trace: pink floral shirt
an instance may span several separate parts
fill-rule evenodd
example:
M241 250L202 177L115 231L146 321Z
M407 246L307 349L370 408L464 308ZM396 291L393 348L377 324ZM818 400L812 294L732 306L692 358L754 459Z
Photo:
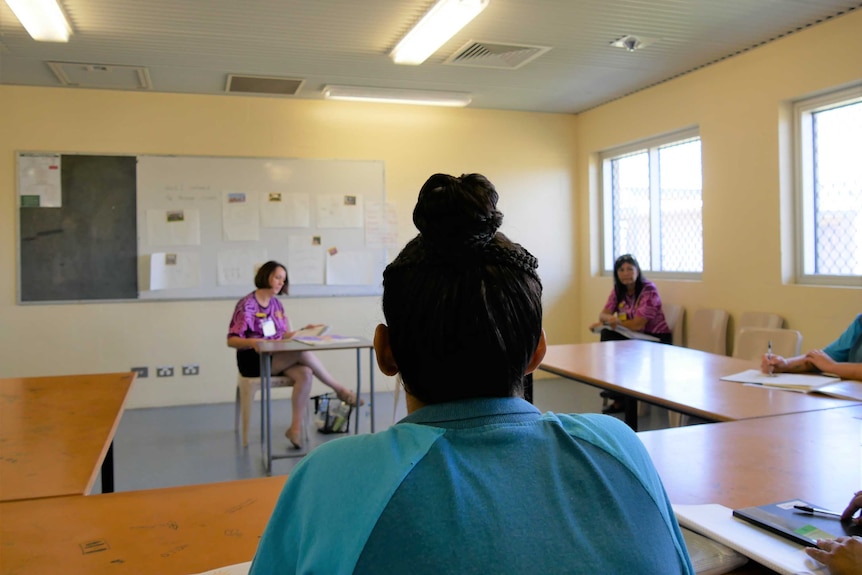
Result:
M626 295L623 301L617 301L616 291L612 290L604 308L610 313L616 313L619 319L623 321L637 317L646 318L647 322L643 331L652 334L662 334L671 332L664 315L660 297L656 286L651 281L646 281L640 295L637 300L632 296Z

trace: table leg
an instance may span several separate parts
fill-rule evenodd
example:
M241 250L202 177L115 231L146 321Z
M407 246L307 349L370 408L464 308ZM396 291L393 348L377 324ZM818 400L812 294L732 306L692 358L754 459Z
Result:
M265 470L267 474L271 474L272 468L271 420L271 354L267 353L260 353L261 382L261 438L264 449L263 457Z
M369 401L370 419L370 429L373 434L375 431L375 409L374 400L375 396L374 383L374 363L375 359L374 348L369 348L369 359L370 393Z
M624 396L622 399L624 406L624 416L625 422L635 433L638 429L637 400L628 396Z
M355 434L358 435L359 431L360 409L359 405L361 394L361 349L356 347L356 399L357 403L355 425Z
M114 469L113 446L113 440L112 440L101 466L101 483L102 493L114 493Z

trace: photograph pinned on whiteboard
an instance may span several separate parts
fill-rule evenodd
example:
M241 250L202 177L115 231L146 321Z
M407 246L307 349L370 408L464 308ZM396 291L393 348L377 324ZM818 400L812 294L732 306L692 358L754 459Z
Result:
M231 204L246 203L247 201L246 194L239 192L228 193L228 203Z
M271 202L282 202L282 194L279 192L272 192L268 194L268 201Z
M175 253L166 253L165 256L165 265L168 266L173 266L177 265L177 254Z
M185 221L184 212L183 210L170 210L166 212L166 218L167 222L181 222Z
M338 252L337 248L333 246L334 247L331 247L327 250L329 255L331 256L335 256Z
M355 206L357 202L357 200L356 196L352 195L347 195L345 196L344 197L344 205L349 206Z
M312 236L312 242L311 242L313 246L320 246L322 242L321 237L319 236Z

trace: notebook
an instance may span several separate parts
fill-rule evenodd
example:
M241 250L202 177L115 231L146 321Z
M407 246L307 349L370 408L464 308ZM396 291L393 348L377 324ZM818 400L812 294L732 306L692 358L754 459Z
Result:
M795 505L819 508L819 506L799 499L733 510L734 516L800 544L810 546L816 546L816 539L834 539L841 536L862 535L862 527L856 526L848 521L842 521L836 517L806 512L796 509Z

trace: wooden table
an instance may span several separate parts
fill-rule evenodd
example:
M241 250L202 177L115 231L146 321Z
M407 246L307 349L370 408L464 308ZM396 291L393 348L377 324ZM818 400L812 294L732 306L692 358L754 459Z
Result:
M369 349L368 364L370 393L369 397L370 427L372 434L375 430L374 401L374 356L373 343L363 338L351 338L353 341L315 346L289 340L268 340L258 343L257 347L260 357L261 389L261 437L265 470L270 474L272 469L272 460L276 459L296 457L305 455L305 451L295 453L272 455L271 428L271 358L274 353L285 351L308 351L313 352L333 350L356 350L356 397L358 402L361 396L361 350ZM355 412L355 433L359 434L359 414Z
M671 501L676 504L698 504L717 503L730 508L739 508L798 498L810 501L829 509L843 511L855 491L862 489L862 406L854 406L740 421L698 425L637 433L657 468ZM756 563L750 563L733 574L767 575L774 572Z
M75 496L0 503L0 571L19 575L61 573L65 575L135 574L188 575L251 560L286 478L278 477L89 496Z
M726 423L697 425L637 433L651 455L673 504L717 503L733 508L760 505L782 500L800 498L837 511L844 509L855 491L862 489L862 406L846 407Z
M626 423L637 430L636 400L654 404L670 410L696 416L711 421L732 421L854 405L858 402L721 381L720 377L751 369L752 362L682 347L635 340L549 346L540 368L560 376L623 394L626 398Z
M89 494L101 467L103 492L113 492L113 457L112 442L130 388L135 379L135 373L104 374L0 379L0 501L82 494Z

